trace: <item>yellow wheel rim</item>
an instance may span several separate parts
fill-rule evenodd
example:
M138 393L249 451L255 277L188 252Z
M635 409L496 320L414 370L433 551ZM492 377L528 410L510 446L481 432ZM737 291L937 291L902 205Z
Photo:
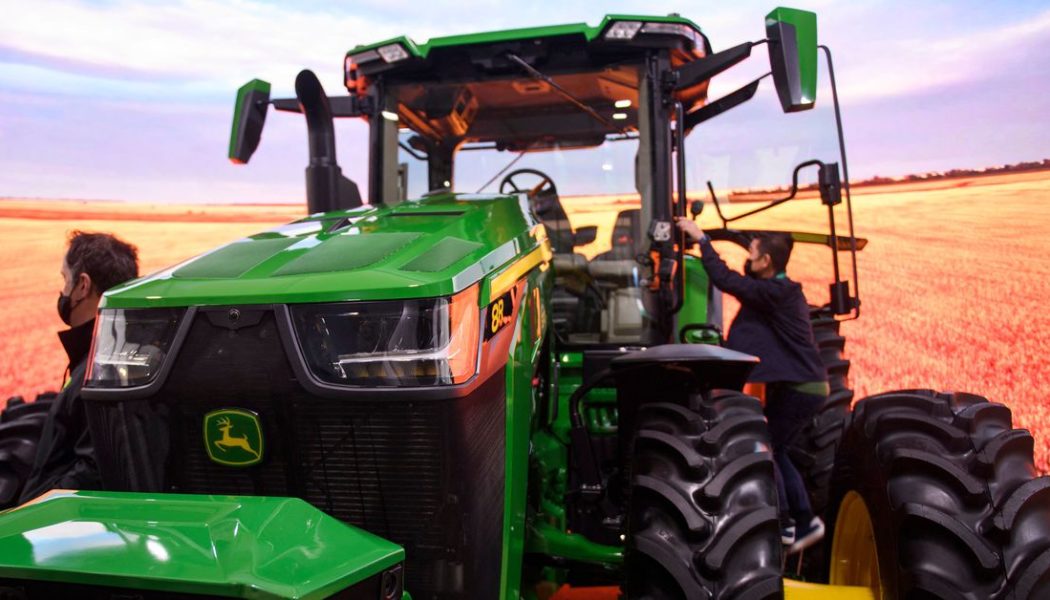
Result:
M880 570L871 517L865 502L857 492L851 490L842 501L837 517L832 545L830 569L830 584L838 585L863 586L873 590L873 598L882 599Z

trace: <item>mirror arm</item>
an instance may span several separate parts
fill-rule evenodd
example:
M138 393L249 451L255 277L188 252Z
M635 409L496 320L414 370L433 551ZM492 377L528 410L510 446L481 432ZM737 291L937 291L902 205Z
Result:
M842 186L845 193L849 233L853 280L854 284L853 297L854 302L853 313L849 319L857 319L860 314L859 287L856 253L856 239L854 228L847 161L840 107L837 94L837 89L830 48L822 44L817 47L823 51L827 62L833 102L843 174Z
M688 63L676 68L671 71L674 82L674 90L676 91L689 88L703 82L735 65L750 56L753 47L766 42L766 40L761 40L757 42L746 42Z
M696 110L689 113L685 116L685 128L686 136L696 126L750 100L757 91L759 83L766 77L771 76L771 72L742 87Z
M824 167L824 163L816 158L799 164L794 168L792 176L792 184L790 193L788 196L775 200L764 206L758 208L727 219L723 219L725 223L732 222L764 211L786 202L794 198L798 192L798 176L800 171L804 168L811 166L817 166Z
M718 217L722 220L723 224L722 228L725 229L727 228L728 222L724 216L721 209L720 203L716 195L712 184L710 180L707 180L707 185L709 192L711 198L715 206Z
M368 116L372 114L370 107L370 99L353 96L330 96L328 100L331 116L335 118L350 118ZM269 101L275 110L302 114L302 109L297 98L282 98Z

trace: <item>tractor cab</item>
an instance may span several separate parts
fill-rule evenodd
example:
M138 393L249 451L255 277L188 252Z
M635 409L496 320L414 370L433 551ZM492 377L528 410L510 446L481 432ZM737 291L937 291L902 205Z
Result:
M690 341L709 341L721 325L720 300L697 264L687 270L687 249L672 220L687 217L687 183L698 182L687 157L689 135L706 121L750 99L765 76L710 102L711 79L750 56L754 47L767 46L775 90L785 113L813 108L816 85L815 16L801 11L778 9L767 17L767 39L715 52L699 26L684 17L607 16L595 27L579 24L438 38L421 45L403 37L351 49L345 58L344 81L349 95L326 98L312 74L305 72L297 83L297 99L271 101L276 109L306 113L311 133L311 166L306 170L311 212L357 205L364 196L372 206L390 206L450 193L460 200L483 196L519 195L542 224L553 256L555 282L551 304L553 331L563 345L647 346L678 340L685 325L691 325ZM357 117L369 121L368 182L353 183L337 175L330 117ZM243 163L258 142L258 128L247 122L231 139L231 158ZM264 109L269 95L243 93L262 82L253 82L241 90L239 116ZM746 246L752 234L727 231L718 237ZM839 314L851 312L854 303L843 286ZM834 160L826 170L839 181ZM678 322L684 308L692 323Z

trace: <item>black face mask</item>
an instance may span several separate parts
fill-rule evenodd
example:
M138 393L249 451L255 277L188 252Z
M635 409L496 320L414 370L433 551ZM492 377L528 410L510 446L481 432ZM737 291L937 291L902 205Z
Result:
M749 258L745 260L743 271L745 276L750 277L755 277L754 272L752 268L751 260Z
M71 295L64 295L60 293L57 303L57 308L58 314L61 319L67 326L71 326L71 315L72 311L82 300L77 302L74 304L71 299Z

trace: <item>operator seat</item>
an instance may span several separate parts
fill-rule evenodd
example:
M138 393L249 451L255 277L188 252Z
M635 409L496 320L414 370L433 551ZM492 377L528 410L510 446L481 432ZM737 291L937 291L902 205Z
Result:
M629 209L618 213L610 240L610 250L596 256L588 269L604 290L606 309L603 313L603 341L609 343L627 343L641 339L646 325L643 307L644 301L639 278L639 265L636 258L641 238L641 209Z
M610 245L610 250L595 256L594 260L600 261L623 260L633 260L637 254L636 247L641 234L641 209L629 209L618 213L611 236Z
M551 243L552 249L555 254L573 254L574 242L574 234L567 214L556 192L548 191L543 191L536 194L533 198L533 209L544 225Z

